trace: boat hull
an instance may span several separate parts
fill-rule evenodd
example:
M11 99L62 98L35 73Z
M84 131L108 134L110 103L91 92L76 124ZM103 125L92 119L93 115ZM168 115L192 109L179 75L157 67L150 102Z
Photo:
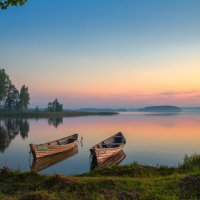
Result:
M46 156L57 154L62 152L67 151L74 148L77 144L75 143L70 143L72 144L62 145L46 146L46 149L38 149L38 146L36 145L30 144L30 147L33 153L34 158L40 158Z
M57 140L42 144L37 145L33 144L30 144L30 148L34 158L40 158L42 157L56 154L73 149L77 144L78 134L75 134L70 136Z
M96 159L97 163L102 163L110 157L117 154L121 151L122 151L125 144L126 144L126 140L124 136L121 132L118 133L106 139L92 147L90 150L92 157L94 157Z

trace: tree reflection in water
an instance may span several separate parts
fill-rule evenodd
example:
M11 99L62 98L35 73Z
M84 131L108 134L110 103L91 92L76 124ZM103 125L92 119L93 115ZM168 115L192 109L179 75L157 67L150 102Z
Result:
M63 123L63 118L61 117L53 117L48 119L48 124L51 125L52 125L56 128L61 124Z
M30 128L27 119L19 118L2 118L4 119L0 119L0 152L4 152L6 148L10 145L11 142L19 133L23 139L27 138L28 137L28 133Z

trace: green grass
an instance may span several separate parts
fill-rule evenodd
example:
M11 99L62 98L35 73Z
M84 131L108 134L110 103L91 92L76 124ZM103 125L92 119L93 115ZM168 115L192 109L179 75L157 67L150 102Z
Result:
M192 199L196 200L200 199L200 167L199 163L200 159L199 155L195 154L191 156L186 156L183 163L177 167L157 166L148 166L135 163L127 165L106 167L101 169L97 169L89 173L83 174L79 176L64 176L56 174L54 175L40 175L35 173L12 171L7 168L3 168L0 172L0 199L21 200L53 200L86 199L90 200L95 199L99 200L104 199L112 200L119 199L123 200L127 199L150 200L175 200L181 199L185 200Z

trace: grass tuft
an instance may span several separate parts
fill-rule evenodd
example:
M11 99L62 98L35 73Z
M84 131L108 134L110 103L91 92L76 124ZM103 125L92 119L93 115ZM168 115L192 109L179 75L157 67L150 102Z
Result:
M35 192L31 192L27 194L23 195L18 199L21 200L60 200L53 195L50 195L48 192L44 191L37 191Z

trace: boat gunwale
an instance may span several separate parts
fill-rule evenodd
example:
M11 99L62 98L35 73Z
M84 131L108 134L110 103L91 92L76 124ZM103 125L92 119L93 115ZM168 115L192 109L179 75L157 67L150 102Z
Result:
M78 141L78 134L76 133L69 136L65 137L59 139L44 143L40 144L32 144L32 143L28 145L33 146L37 146L35 147L44 145L53 146L51 147L56 146L65 146L70 144L75 143ZM48 143L58 142L60 140L73 137L74 136L76 135L76 139L73 141L69 143L63 144L52 144L52 145Z
M114 147L102 147L104 148L94 147L90 149L100 150L104 149L108 150L112 150L112 149L116 150L124 147L125 144L121 144L120 146Z
M119 132L102 141L98 143L92 147L91 146L90 150L97 149L114 149L121 148L126 144L126 140L122 132ZM106 141L110 139L115 137L116 136L118 135L120 135L124 138L124 142L120 143L119 146L113 147L98 147L98 145L100 145Z

